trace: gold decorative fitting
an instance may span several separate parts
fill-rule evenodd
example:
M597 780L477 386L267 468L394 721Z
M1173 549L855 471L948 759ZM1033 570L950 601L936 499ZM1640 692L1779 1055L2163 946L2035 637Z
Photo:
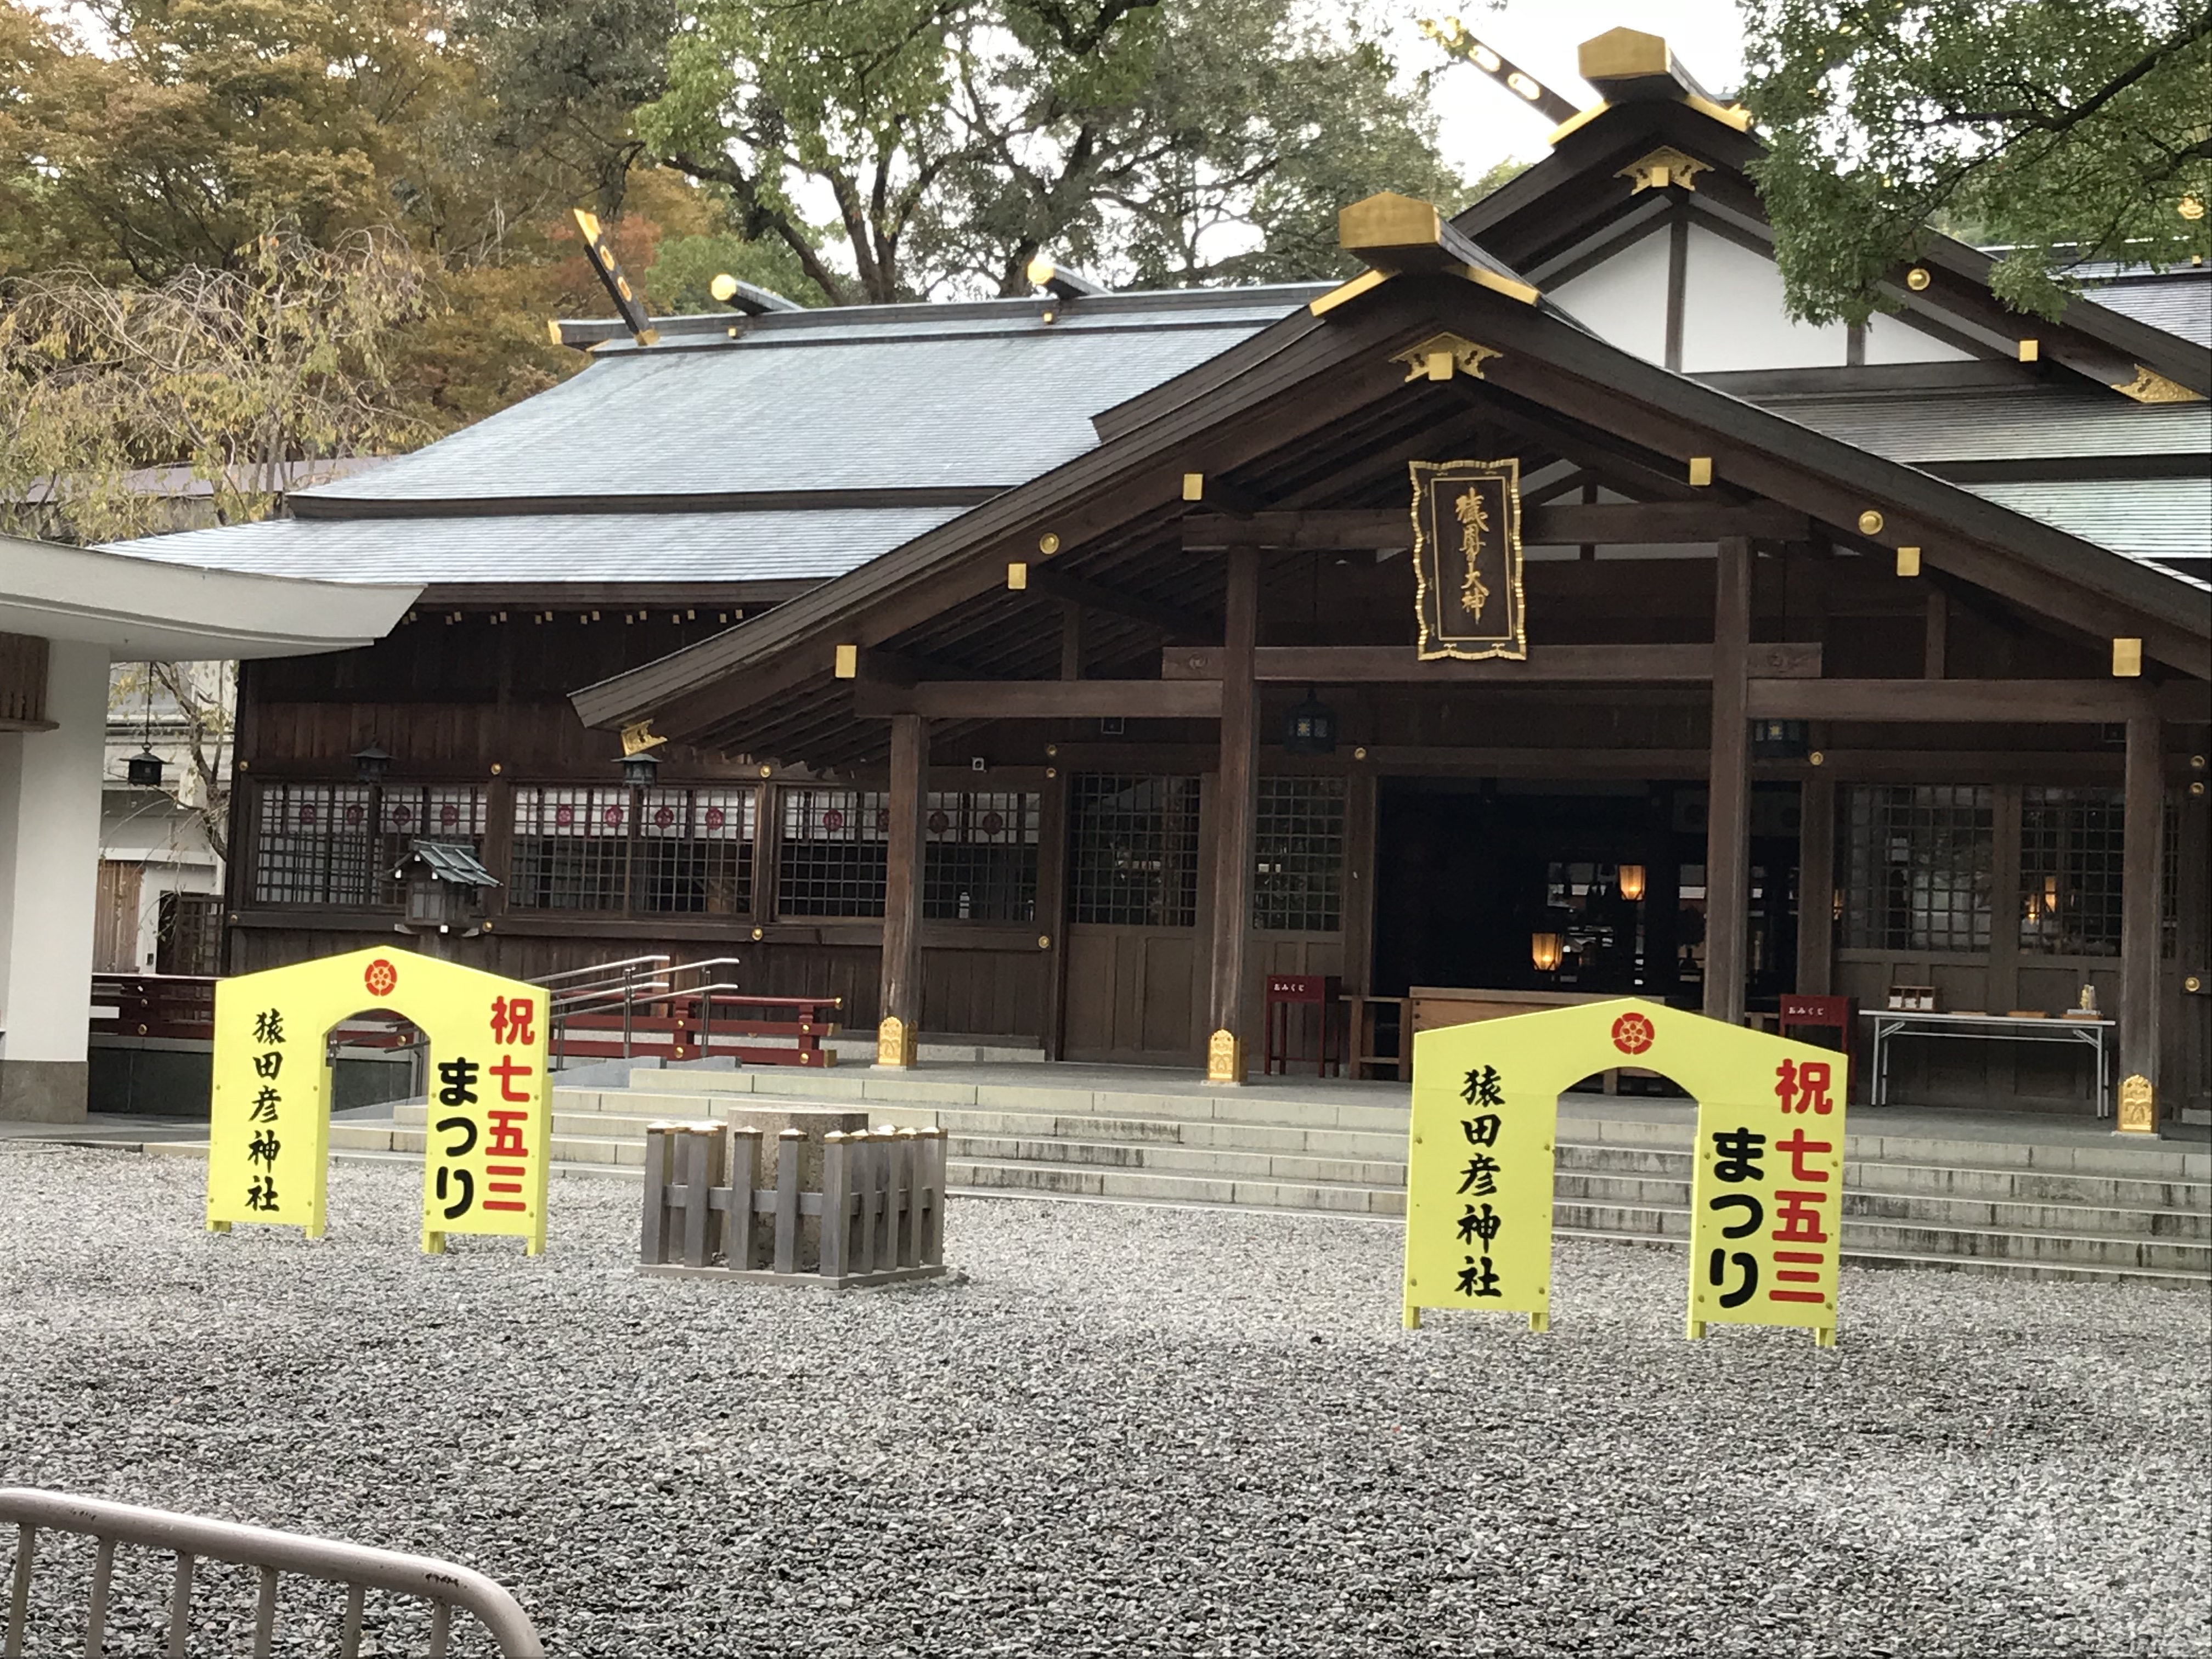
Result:
M1055 779L1057 775L1056 768L1048 767L1045 770L1045 777L1048 780Z
M849 680L857 678L859 647L855 644L839 644L835 647L834 658L834 674L836 678Z
M2018 361L2024 363L2032 363L2039 361L2039 340L2031 339L2021 339L2017 343L2017 354Z
M1693 487L1709 487L1713 478L1713 459L1707 456L1693 456L1688 459L1687 482Z
M2182 198L2176 208L2179 216L2192 222L2203 219L2206 212L2206 206L2203 200L2194 196Z
M502 773L502 765L499 763L492 763L489 768L490 775L496 776Z
M1206 1081L1210 1083L1242 1083L1243 1075L1242 1046L1238 1038L1225 1028L1213 1031L1208 1042Z
M653 734L651 731L651 720L647 719L623 726L619 733L623 753L626 758L666 744L668 740L665 737Z
M560 325L556 319L548 318L546 321L546 328L550 342L552 345L558 346L563 343Z
M909 1069L916 1063L916 1033L896 1016L884 1018L878 1025L876 1064L882 1066Z
M1029 567L1025 562L1010 562L1006 568L1006 586L1009 591L1019 592L1027 590Z
M1905 278L1907 288L1915 292L1923 292L1931 285L1932 276L1926 268L1916 265L1908 270Z
M1502 356L1501 351L1450 332L1437 334L1392 356L1389 361L1407 366L1404 381L1448 380L1454 371L1464 373L1474 379L1486 379L1482 367L1486 362ZM1437 373L1438 357L1443 360L1444 373Z
M2205 784L2200 781L2191 782L2188 787L2188 792L2191 798L2201 798L2206 793Z
M1057 744L1049 743L1045 745L1045 752L1048 757L1056 757L1058 752Z
M710 281L709 290L711 297L718 302L726 303L734 297L738 290L738 283L732 274L725 272L715 275Z
M1917 546L1900 546L1896 549L1896 574L1901 577L1917 577L1922 574L1921 549Z
M1042 934L1037 937L1037 948L1043 950L1050 949L1051 945L1051 937L1048 934Z
M2136 366L2136 376L2131 381L2112 383L2114 389L2140 404L2175 404L2203 401L2203 396L2158 374L2140 364Z
M2118 1091L2117 1132L2125 1133L2156 1133L2155 1094L2153 1084L2142 1074L2133 1074L2121 1082Z
M758 769L758 775L763 779L769 778L772 775L772 768L767 764L761 764Z
M1863 535L1872 536L1880 534L1884 527L1886 520L1880 511L1869 508L1862 512L1857 520L1857 528Z
M1711 169L1711 165L1672 147L1662 145L1613 175L1631 180L1632 195L1654 188L1663 189L1674 185L1694 192L1696 175Z
M2202 976L2196 975L2190 975L2184 977L2181 986L2185 992L2194 994L2203 992L2205 987L2205 981Z
M1046 532L1040 536L1037 544L1039 554L1048 557L1057 553L1061 544L1060 539L1056 532Z
M1808 763L1814 767L1824 766L1826 758L1824 750L1814 750L1808 754Z
M1184 472L1182 478L1182 499L1187 502L1200 502L1203 501L1205 476L1202 472Z
M2207 768L2207 757L2203 754L2192 754L2188 761L2191 769L2202 771Z
M2115 678L2138 678L2142 675L2142 641L2136 637L2115 637L2112 641L2112 672Z
M759 941L764 939L765 930L762 926L754 926L750 931L750 936L754 941Z
M1356 746L1353 751L1353 758L1358 761L1365 761L1368 757L1368 750L1364 746Z

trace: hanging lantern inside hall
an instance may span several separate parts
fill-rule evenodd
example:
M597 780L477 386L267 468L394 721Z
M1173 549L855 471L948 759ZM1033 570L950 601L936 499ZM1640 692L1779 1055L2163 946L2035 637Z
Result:
M163 782L164 763L147 747L138 754L128 758L126 764L126 775L129 784L135 787L160 788Z
M649 751L641 751L623 757L619 762L623 782L632 787L650 787L653 783L660 762L659 757Z
M356 781L374 785L380 782L389 773L392 761L390 754L374 742L351 755L355 763Z
M1535 933L1531 935L1531 957L1533 964L1539 972L1551 973L1558 970L1562 957L1562 943L1560 935L1555 933Z
M1754 719L1751 723L1751 749L1753 758L1763 760L1802 760L1808 753L1807 725L1803 720L1773 719Z
M1309 687L1305 699L1288 710L1284 733L1284 747L1287 752L1297 755L1327 755L1335 751L1338 720L1334 709L1319 700L1314 688Z
M1642 865L1624 864L1618 866L1618 888L1620 898L1632 902L1642 901L1645 891L1645 870Z

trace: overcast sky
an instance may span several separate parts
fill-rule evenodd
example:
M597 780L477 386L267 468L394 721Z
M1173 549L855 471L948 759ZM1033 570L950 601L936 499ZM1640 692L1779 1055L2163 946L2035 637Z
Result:
M1735 0L1666 0L1632 7L1623 0L1510 0L1496 10L1478 3L1458 7L1413 0L1390 0L1389 9L1398 23L1391 41L1401 64L1411 71L1437 62L1439 49L1419 34L1417 19L1459 17L1468 31L1580 107L1595 100L1595 94L1576 75L1577 46L1615 27L1630 27L1663 35L1685 68L1716 94L1732 92L1742 80L1742 27ZM1474 177L1508 155L1529 161L1544 156L1550 123L1472 66L1459 63L1440 77L1437 91L1443 152L1467 176Z

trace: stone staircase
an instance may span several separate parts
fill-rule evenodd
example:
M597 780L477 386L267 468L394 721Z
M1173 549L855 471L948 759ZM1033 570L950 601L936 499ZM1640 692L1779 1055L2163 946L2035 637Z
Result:
M1406 1138L1404 1097L1383 1088L1261 1084L1238 1091L1132 1086L1141 1073L1077 1066L949 1066L914 1076L853 1067L825 1072L637 1070L627 1087L556 1088L553 1128L556 1169L624 1174L642 1164L644 1128L653 1121L714 1120L723 1107L749 1097L874 1110L878 1122L943 1127L949 1139L948 1176L956 1192L1117 1202L1245 1206L1387 1218L1403 1213ZM1849 1137L1843 1259L1865 1263L2212 1287L2212 1154L2164 1146L2126 1146L2094 1135L2033 1140L1941 1139L1859 1132ZM1560 1115L1554 1226L1563 1235L1680 1247L1688 1236L1692 1128L1688 1111L1632 1115L1595 1097L1569 1098ZM398 1105L388 1120L333 1123L331 1143L337 1156L420 1155L425 1108Z

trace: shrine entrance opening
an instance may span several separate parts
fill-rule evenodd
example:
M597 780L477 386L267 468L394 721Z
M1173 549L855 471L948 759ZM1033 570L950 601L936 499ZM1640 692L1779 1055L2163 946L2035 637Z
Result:
M1384 778L1379 793L1373 987L1378 995L1405 996L1419 987L1597 996L1640 995L1680 1007L1697 1008L1703 996L1706 840L1705 786L1686 781L1423 778ZM1746 993L1751 1007L1794 988L1799 825L1797 785L1758 785L1753 788Z

